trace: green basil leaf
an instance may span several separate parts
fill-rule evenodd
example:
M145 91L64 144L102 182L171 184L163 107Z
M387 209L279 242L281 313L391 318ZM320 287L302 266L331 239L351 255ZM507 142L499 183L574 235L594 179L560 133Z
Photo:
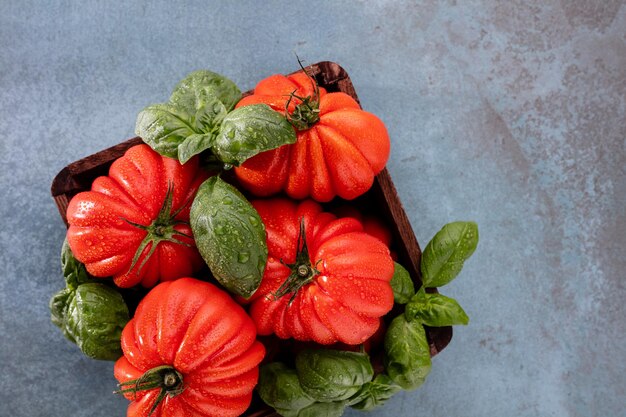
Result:
M361 389L350 401L351 407L363 411L369 411L383 404L395 394L403 389L392 381L392 380L387 374L378 374L374 380L363 385Z
M185 109L179 106L169 103L148 106L139 113L136 123L135 133L142 138L144 142L157 152L162 155L173 158L178 158L178 147L182 143L189 137L195 134L200 134L204 133L196 128L193 118L195 114L195 109Z
M188 75L176 85L169 101L186 109L198 109L215 99L219 100L225 107L227 111L231 110L241 98L241 92L237 86L229 79L216 73L206 70L198 70Z
M247 299L256 291L261 282L268 254L264 224L255 209L238 190L215 175L206 180L199 188L191 207L190 222L197 248L217 280L228 290Z
M314 400L304 393L300 385L296 371L279 362L276 362L261 366L257 388L259 395L264 402L278 411L284 416L295 415L304 408L314 403Z
M447 224L436 234L426 247L422 255L421 264L422 280L424 287L429 288L442 286L447 284L455 278L461 270L465 261L472 255L477 246L479 238L478 229L476 223L472 222L462 222L460 221Z
M214 152L222 162L237 166L258 153L274 149L286 144L295 143L296 139L295 131L285 117L264 104L257 104L236 109L228 114L223 120L220 131L215 141Z
M228 111L222 102L217 99L213 99L206 103L201 107L197 109L194 118L194 125L197 130L209 134L214 138L219 131L222 122L228 113Z
M426 336L425 330L421 323L415 322L408 322L404 314L395 318L390 325L385 336L384 347L385 352L384 361L386 372L393 381L404 389L414 389L420 386L425 380L431 369L431 365L430 348Z
M211 99L213 100L207 103L197 110L194 119L195 130L203 132L202 134L193 134L186 138L178 147L178 159L183 164L196 155L212 147L214 143L215 138L223 119L227 114L227 110L223 103L216 99Z
M469 318L457 301L451 298L438 294L431 294L419 291L406 306L405 313L408 320L415 320L430 327L439 327L457 325L467 325L469 322Z
M81 350L88 356L95 359L112 360L118 359L122 354L120 343L121 332L129 319L128 309L120 293L114 289L99 283L87 283L79 286L68 300L65 312L64 327L70 338L74 340Z
M394 264L394 274L390 283L394 294L394 302L400 304L407 304L411 298L415 293L414 285L409 273L403 266L396 262Z
M64 240L61 252L61 265L67 288L74 290L82 283L92 282L93 280L92 276L88 273L84 265L75 258L66 239Z
M341 401L349 399L361 389L362 385L372 380L373 376L373 370L368 355L363 353L323 349L305 350L299 353L296 358L296 369L302 388L309 396L318 401Z
M66 318L67 306L71 301L74 296L74 290L68 288L64 288L54 295L49 302L49 307L51 314L51 320L53 324L60 328L66 338L68 338L71 342L75 343L74 339L68 332L65 326Z
M210 134L193 134L186 138L178 147L178 158L182 165L194 156L211 147L214 139Z

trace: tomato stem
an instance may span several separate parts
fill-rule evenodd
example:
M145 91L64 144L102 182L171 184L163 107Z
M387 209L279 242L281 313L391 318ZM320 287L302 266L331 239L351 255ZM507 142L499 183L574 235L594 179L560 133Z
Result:
M311 263L307 245L304 218L301 218L299 234L297 244L296 261L292 264L288 264L280 260L284 265L291 269L291 273L276 291L273 295L276 300L288 294L292 294L289 303L290 306L296 296L299 289L313 281L316 275L320 273L315 267Z
M301 60L297 57L298 63L302 70L312 83L314 91L313 95L305 97L302 97L295 94L297 90L291 92L285 106L285 112L288 122L298 131L303 131L309 129L320 120L320 116L319 103L320 99L319 86L315 80L306 70L303 66ZM292 113L289 112L289 106L294 98L300 100Z
M302 101L295 107L295 108L292 114L287 113L287 118L290 124L298 131L303 131L310 128L320 120L319 113L319 104L318 100L310 96L304 97L296 96L295 91L290 94L290 97L286 104L287 109L294 97Z
M181 373L171 366L164 365L150 369L137 379L131 380L118 384L119 390L113 392L116 394L121 394L132 393L135 398L138 391L143 391L155 389L161 389L151 408L148 415L151 415L166 396L173 397L179 395L184 391L183 378Z
M191 238L192 237L175 229L174 226L181 224L188 224L187 222L177 221L175 219L178 214L190 203L190 198L180 207L172 213L173 196L174 190L172 183L170 181L163 203L155 220L148 226L136 223L124 218L123 220L135 227L148 232L136 251L127 273L133 270L145 249L149 246L149 251L140 264L136 274L139 274L141 270L155 251L159 243L166 241L190 247L191 245L181 240L181 237Z

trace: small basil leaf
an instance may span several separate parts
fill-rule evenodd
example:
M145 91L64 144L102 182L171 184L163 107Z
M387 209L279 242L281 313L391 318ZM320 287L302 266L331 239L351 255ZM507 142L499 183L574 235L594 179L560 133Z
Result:
M431 363L430 350L425 331L421 323L407 321L405 315L400 315L393 320L389 327L385 336L384 347L385 352L384 361L386 372L393 381L404 389L414 389L420 386L425 380L431 369Z
M373 370L368 356L364 353L322 349L306 350L299 353L296 358L296 369L303 391L314 399L320 401L341 401L346 400L356 394L362 386L373 378Z
M387 374L378 374L374 380L363 385L360 391L350 400L351 406L353 408L364 411L369 411L383 404L395 394L403 389L394 383L392 379Z
M210 134L192 134L183 141L178 147L178 158L182 165L194 156L211 147L212 146L213 138Z
M415 293L414 285L409 273L403 266L396 262L394 264L394 274L390 283L393 291L395 303L402 304L408 303L411 298Z
M168 103L148 106L139 113L136 123L135 133L142 138L144 142L157 152L162 155L173 158L178 158L178 148L189 136L203 132L195 130L193 118L194 113L190 113L182 107Z
M264 402L278 411L284 416L295 415L302 409L314 403L314 400L304 393L301 387L295 370L289 368L281 362L275 362L261 366L257 388L259 395Z
M445 285L454 279L462 269L464 263L473 253L477 246L479 238L478 229L476 223L472 222L459 222L448 223L436 234L426 247L423 253L421 261L421 268L423 285L427 288L438 287Z
M198 70L188 75L176 85L169 101L187 109L198 109L215 99L219 100L225 107L227 111L232 109L241 98L241 92L237 86L229 79L216 73L206 70Z
M421 291L417 293L406 307L405 314L408 320L415 320L430 327L439 327L457 325L467 325L469 322L469 318L457 301L451 298L438 294L431 294Z
M67 288L74 291L81 283L93 282L93 279L86 269L84 265L75 258L66 239L64 240L61 252L61 265Z
M268 254L264 224L255 209L238 190L215 175L205 181L199 188L191 207L190 222L197 248L217 280L228 290L247 299L257 290L262 278Z
M95 359L112 360L118 359L122 354L120 343L121 332L129 319L128 309L120 293L114 289L99 283L88 283L78 286L66 307L65 321L64 326L69 336L87 356Z
M225 106L218 99L213 99L197 110L194 119L195 130L204 133L200 134L193 134L186 138L178 147L178 159L183 164L196 155L212 147L218 130L223 119L227 113Z
M214 152L222 162L237 166L258 153L274 149L286 144L290 144L296 142L296 135L293 128L284 116L264 104L257 104L236 109L228 114L223 120L220 131L215 141Z
M197 131L201 131L205 133L209 133L213 138L217 134L224 118L228 113L228 111L222 102L216 99L213 99L197 109L194 118L195 127Z
M49 304L49 308L51 313L51 320L53 324L60 328L66 338L75 343L74 339L68 332L65 326L66 318L67 306L71 301L74 295L74 291L70 288L66 288L61 290L52 297Z

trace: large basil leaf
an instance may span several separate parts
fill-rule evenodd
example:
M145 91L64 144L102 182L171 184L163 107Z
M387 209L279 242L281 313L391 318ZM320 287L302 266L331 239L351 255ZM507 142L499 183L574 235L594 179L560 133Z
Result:
M94 359L117 360L122 354L120 343L121 332L129 319L128 309L121 295L114 289L99 283L86 283L79 286L67 299L63 320L63 330L71 340L73 340L86 355Z
M353 408L364 411L369 411L383 404L395 394L403 389L394 383L392 379L387 374L378 374L374 380L363 385L360 391L350 400L351 406Z
M473 253L477 246L479 238L478 229L476 223L472 222L459 222L448 223L436 234L426 247L422 255L421 264L422 280L424 287L428 288L435 287L439 287L445 285L454 279L462 269L464 263Z
M425 331L421 323L417 322L409 322L404 315L400 315L393 320L388 329L385 337L384 346L385 354L384 361L386 372L393 381L404 389L414 389L420 386L425 380L431 369L431 363L430 350Z
M64 240L61 252L61 265L67 288L74 291L80 284L93 281L93 279L86 269L84 265L75 258L66 239Z
M368 356L363 353L323 349L305 350L299 353L296 358L296 369L303 391L316 400L325 402L347 400L359 391L364 384L372 380L373 376L373 370Z
M197 248L217 280L228 290L246 298L250 297L260 285L268 255L264 224L255 209L238 190L215 175L206 180L199 188L191 207L190 222Z
M220 131L216 139L214 150L219 159L225 163L237 166L249 158L261 152L270 150L286 144L293 144L296 140L295 131L285 117L264 104L258 104L239 108L231 112L223 119Z
M406 306L405 313L408 320L416 320L428 326L435 327L439 327L457 325L467 325L469 322L469 318L457 301L451 298L438 294L430 294L423 291L419 291Z
M259 395L264 402L275 409L284 416L295 415L301 410L315 402L312 398L305 394L300 385L296 371L279 362L276 362L261 366L257 388Z
M187 109L198 109L216 99L222 103L229 112L241 98L241 92L237 86L229 79L216 73L206 70L198 70L188 75L176 85L170 98L170 102Z
M411 298L415 293L414 285L409 273L403 266L396 262L394 264L394 274L390 283L393 291L395 304L407 304Z

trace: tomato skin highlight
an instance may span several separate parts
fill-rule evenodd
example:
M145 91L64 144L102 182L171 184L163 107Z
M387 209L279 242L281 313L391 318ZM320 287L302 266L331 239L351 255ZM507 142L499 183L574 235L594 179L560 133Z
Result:
M349 200L356 198L366 192L373 185L374 176L383 169L389 157L390 143L386 127L378 117L361 109L358 103L350 96L341 92L327 93L323 87L316 93L312 80L302 71L289 76L273 75L259 82L252 95L243 98L236 107L262 103L269 105L276 111L290 115L302 101L300 98L312 97L319 106L319 120L307 129L297 131L297 142L254 156L235 169L235 174L243 186L257 196L268 196L284 190L292 199L312 198L320 202L330 201L336 196Z
M302 341L312 341L327 345L339 342L354 345L364 342L376 332L380 325L380 318L392 309L394 300L390 282L393 275L394 264L387 246L382 240L365 232L363 224L354 217L338 218L331 213L323 212L319 204L310 200L297 202L283 198L251 201L266 226L269 255L267 267L260 287L250 299L250 314L260 335L275 334L282 339L291 338ZM309 257L305 264L319 272L295 291L276 297L277 293L298 267L298 239L301 221L304 228Z
M161 283L152 289L141 302L134 317L123 330L121 343L125 355L115 363L114 374L120 384L137 379L152 369L163 366L174 367L182 376L182 391L173 396L167 395L157 406L152 415L198 416L216 416L233 417L241 415L249 406L253 389L258 380L258 365L266 354L263 345L256 340L256 328L243 309L227 293L213 285L196 279L183 277L175 281ZM131 402L127 412L127 417L147 417L159 393L159 387L142 391L123 393Z
M98 177L92 184L91 191L78 193L69 203L67 213L69 226L67 234L68 242L75 257L86 266L88 272L97 277L113 277L116 284L121 287L130 287L140 284L149 289L160 281L166 281L193 274L202 267L203 261L196 248L189 225L189 207L199 186L209 175L201 169L197 157L182 165L174 159L161 156L146 145L138 145L131 148L111 165L108 176ZM148 233L142 227L147 228L157 219L171 188L171 213L181 210L172 221L171 231L175 240L159 240L154 250L150 242L140 253L138 258L134 259Z

